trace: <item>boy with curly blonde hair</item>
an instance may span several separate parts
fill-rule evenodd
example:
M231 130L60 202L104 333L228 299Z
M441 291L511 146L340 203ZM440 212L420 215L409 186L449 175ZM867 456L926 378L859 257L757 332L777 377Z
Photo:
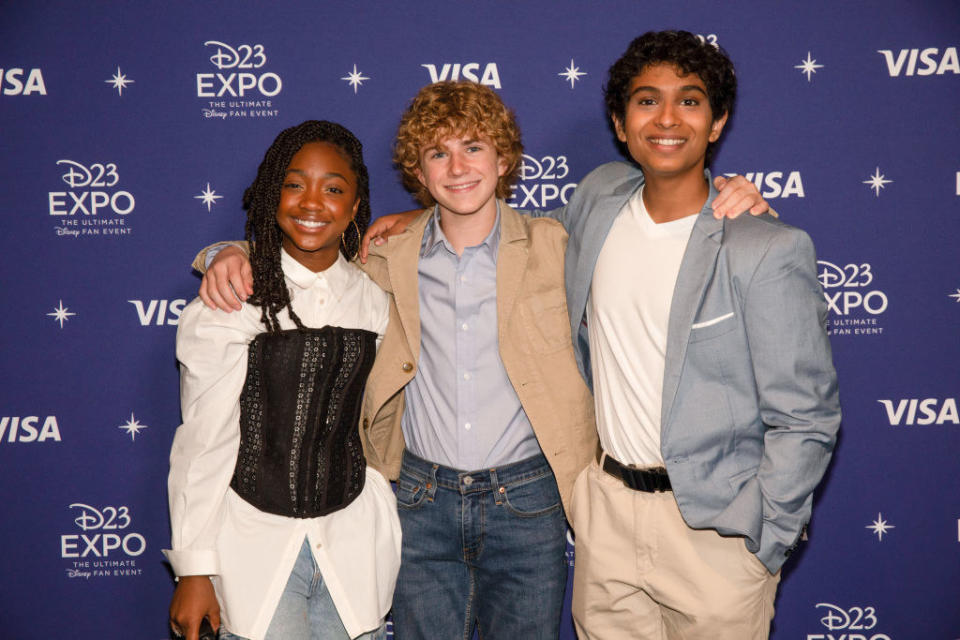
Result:
M475 623L485 638L557 638L567 574L564 505L577 475L597 447L591 398L576 366L566 315L562 264L567 235L557 222L522 218L504 202L518 173L523 153L519 130L512 114L493 91L479 84L444 82L422 88L401 118L394 155L406 186L428 208L396 239L372 252L366 267L375 279L399 272L393 292L402 325L419 327L419 355L415 331L407 335L401 360L414 364L405 388L405 408L389 435L373 426L366 432L371 451L390 449L379 445L403 440L402 460L379 461L398 470L398 506L405 540L393 611L395 633L401 639L471 637Z

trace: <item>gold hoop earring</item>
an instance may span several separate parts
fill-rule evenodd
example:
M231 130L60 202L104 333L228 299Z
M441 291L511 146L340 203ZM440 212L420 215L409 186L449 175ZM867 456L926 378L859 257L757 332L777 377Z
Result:
M357 249L355 250L353 255L349 257L349 261L353 262L352 261L358 256L360 244L362 237L355 219L351 219L351 223L352 223L356 233L357 237ZM343 246L344 250L347 250L347 245L345 239L345 232L341 234L341 243Z

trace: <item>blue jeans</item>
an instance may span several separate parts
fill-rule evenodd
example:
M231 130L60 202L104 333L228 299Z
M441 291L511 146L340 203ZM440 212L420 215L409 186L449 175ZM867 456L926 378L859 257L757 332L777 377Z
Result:
M311 552L309 542L305 539L292 571L265 636L265 640L350 640L346 631L324 582ZM385 626L381 625L380 629L360 635L357 640L384 640L386 636ZM220 640L246 640L241 637L222 630L219 636Z
M401 565L393 605L393 628L396 640L470 640L476 622L483 640L557 640L567 574L565 520L554 476L542 455L493 469L465 472L435 464L405 452L398 482L397 500L403 536Z

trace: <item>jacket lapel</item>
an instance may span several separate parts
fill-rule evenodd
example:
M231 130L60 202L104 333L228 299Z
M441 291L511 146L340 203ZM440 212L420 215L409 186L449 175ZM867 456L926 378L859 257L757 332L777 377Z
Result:
M497 260L497 307L498 331L501 336L511 314L526 271L528 256L527 229L520 216L501 200L500 205L500 239Z
M711 185L709 198L700 213L692 231L681 264L673 294L669 320L663 384L661 419L661 438L663 442L670 425L669 420L676 395L692 326L707 286L715 272L717 258L722 241L724 220L714 219L711 204L717 193Z
M403 233L389 240L383 250L383 256L386 260L389 280L389 291L393 294L405 336L415 361L419 361L419 355L421 336L419 312L418 264L423 234L433 211L428 209L409 225Z
M609 192L599 194L593 202L587 203L589 211L585 219L582 233L575 234L571 232L570 242L580 241L583 245L580 250L576 273L581 274L588 274L589 278L577 288L583 292L583 305L585 309L586 298L590 287L595 266L604 242L613 224L623 207L632 196L644 183L642 172L638 170Z

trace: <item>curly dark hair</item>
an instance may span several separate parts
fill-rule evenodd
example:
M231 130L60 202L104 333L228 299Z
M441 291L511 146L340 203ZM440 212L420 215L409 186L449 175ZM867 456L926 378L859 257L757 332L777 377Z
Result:
M431 206L437 202L415 175L420 163L420 150L450 136L469 135L489 138L497 152L507 165L504 175L497 181L496 196L502 199L510 198L511 188L519 174L523 149L520 132L512 111L505 106L499 96L490 87L467 81L441 81L421 88L402 116L394 148L393 160L401 172L404 185L424 206Z
M712 114L714 120L725 115L732 116L736 98L737 84L734 66L727 53L718 46L707 42L687 31L668 31L648 32L634 39L623 54L608 70L608 81L604 89L604 97L608 116L622 123L625 118L631 80L648 66L663 63L675 65L683 74L695 74L702 80L706 88ZM710 162L717 143L709 143L706 152L706 164Z
M245 236L251 247L250 261L254 279L254 293L248 301L261 307L261 319L269 333L281 331L277 315L285 306L290 317L299 329L305 328L290 306L290 298L281 267L280 257L283 235L275 220L286 170L294 156L306 143L325 142L335 146L349 163L356 177L359 206L354 220L359 231L355 240L352 233L345 233L340 249L348 260L357 252L360 240L370 221L369 176L362 154L362 144L349 130L337 123L311 120L282 131L267 150L252 184L244 192L243 207L247 212Z

